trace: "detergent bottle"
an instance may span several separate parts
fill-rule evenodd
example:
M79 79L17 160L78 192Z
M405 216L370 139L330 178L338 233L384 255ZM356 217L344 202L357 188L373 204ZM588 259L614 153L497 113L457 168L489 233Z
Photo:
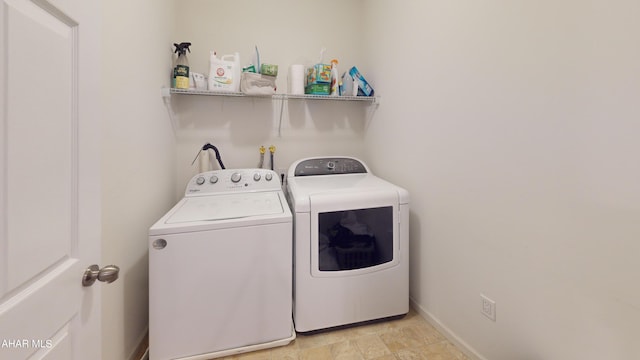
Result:
M208 82L208 88L210 91L231 92L239 92L240 88L241 70L239 53L237 52L232 55L224 55L220 58L218 58L215 51L210 51L210 66Z
M174 43L175 48L176 47L175 51L178 55L175 63L174 72L175 88L182 89L189 89L189 80L190 76L189 69L189 62L186 53L191 50L188 48L191 46L191 42L183 42L179 44Z

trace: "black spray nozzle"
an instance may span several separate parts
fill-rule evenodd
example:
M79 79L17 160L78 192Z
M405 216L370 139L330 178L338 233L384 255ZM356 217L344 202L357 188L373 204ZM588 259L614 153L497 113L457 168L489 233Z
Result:
M177 53L179 54L177 55L185 55L187 50L188 51L190 52L189 46L190 48L191 44L190 42L183 42L179 44L175 43L173 44L176 48L174 52Z

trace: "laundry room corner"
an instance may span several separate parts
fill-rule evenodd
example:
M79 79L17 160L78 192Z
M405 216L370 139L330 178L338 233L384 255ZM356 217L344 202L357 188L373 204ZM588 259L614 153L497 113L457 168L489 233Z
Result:
M175 184L175 140L168 114L160 96L162 87L167 87L171 65L171 37L174 21L173 0L133 2L117 0L102 2L103 9L102 110L102 264L117 264L121 268L119 280L102 289L102 360L134 360L136 351L148 330L148 258L146 242L149 226L176 201L173 191Z
M487 1L327 0L321 4L331 10L330 26L325 26L316 2L289 0L258 1L170 0L131 2L119 0L104 2L103 52L102 261L122 266L121 279L102 290L103 360L132 360L149 327L148 247L168 241L158 228L189 227L194 224L153 224L177 203L206 188L230 183L229 189L247 189L285 175L292 164L305 157L323 171L335 174L336 160L349 164L342 169L349 174L360 158L368 171L408 191L410 198L404 205L409 221L409 294L411 306L471 359L639 359L640 283L638 261L640 229L640 168L637 161L640 108L636 105L640 90L639 3L625 0L579 2L568 0L549 2L494 0ZM170 88L171 43L191 42L189 57L191 72L209 75L211 55L238 57L243 67L260 57L263 64L279 64L273 95L222 94ZM342 72L355 64L375 88L375 99L330 100L289 94L288 73L291 66L329 62L336 57ZM330 181L317 180L303 167L285 187L290 197L309 183L339 190ZM345 201L340 194L327 196L327 213ZM310 326L309 331L340 324L326 316L327 323ZM215 222L196 225L219 231ZM318 272L337 270L334 262ZM151 229L161 237L148 241ZM319 248L300 253L320 254ZM329 217L322 227L338 218Z

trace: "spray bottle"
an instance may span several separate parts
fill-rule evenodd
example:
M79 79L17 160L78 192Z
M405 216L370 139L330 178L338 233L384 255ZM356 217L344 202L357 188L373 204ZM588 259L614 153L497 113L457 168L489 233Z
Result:
M191 50L188 48L191 46L191 42L183 42L179 44L174 43L175 48L176 47L175 51L178 55L175 65L174 70L175 88L182 89L189 89L189 80L190 76L189 69L189 64L186 52Z
M331 62L331 76L330 95L334 96L338 96L340 95L339 84L340 78L339 80L339 75L337 67L338 63L338 59L332 59Z

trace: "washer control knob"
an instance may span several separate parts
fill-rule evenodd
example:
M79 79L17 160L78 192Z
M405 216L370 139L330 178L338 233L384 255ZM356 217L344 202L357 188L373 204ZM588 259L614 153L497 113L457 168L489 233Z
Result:
M267 181L271 181L273 177L272 174L273 173L266 173L265 176L265 180Z
M240 173L239 173L236 172L231 175L231 181L234 183L239 183L242 177Z
M260 173L255 173L253 177L254 181L258 181L262 178L261 177Z
M335 163L333 161L329 161L327 164L327 168L330 170L334 170L335 168Z
M214 184L218 182L218 177L216 175L212 175L209 180L210 182L210 183Z
M198 185L203 185L205 181L205 178L201 176L196 179L197 186Z

